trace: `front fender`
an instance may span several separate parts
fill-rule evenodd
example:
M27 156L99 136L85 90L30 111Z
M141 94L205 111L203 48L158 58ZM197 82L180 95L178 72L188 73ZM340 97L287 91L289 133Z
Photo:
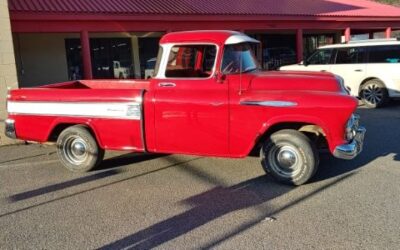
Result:
M240 104L234 107L231 112L231 153L235 155L247 155L254 147L261 137L267 134L273 126L284 123L288 124L292 123L308 125L314 125L320 127L325 135L330 151L333 153L336 146L345 143L345 126L351 115L357 107L358 101L353 97L339 93L332 92L312 91L284 91L274 92L272 91L266 92L265 91L243 96ZM254 105L257 104L269 104L272 102L290 103L294 105L267 106L269 105Z

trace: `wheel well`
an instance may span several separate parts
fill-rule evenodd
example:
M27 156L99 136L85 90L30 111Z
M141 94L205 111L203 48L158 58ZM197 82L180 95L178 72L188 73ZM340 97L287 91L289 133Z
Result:
M358 92L359 96L361 94L362 86L368 82L368 81L373 80L378 80L386 87L385 83L380 79L376 77L371 77L364 79L360 85L359 88Z
M63 123L61 123L54 127L49 136L48 141L51 142L56 142L60 134L66 129L73 126L79 125L88 129L91 134L92 134L95 139L96 137L92 129L88 126L84 124Z
M292 129L301 132L307 136L312 141L316 143L317 149L323 149L328 147L328 144L326 140L326 134L320 126L313 124L307 123L291 122L288 123L279 123L272 126L261 136L257 140L254 147L251 152L251 156L252 155L258 154L259 150L261 147L263 142L268 138L274 133L281 130L286 129Z

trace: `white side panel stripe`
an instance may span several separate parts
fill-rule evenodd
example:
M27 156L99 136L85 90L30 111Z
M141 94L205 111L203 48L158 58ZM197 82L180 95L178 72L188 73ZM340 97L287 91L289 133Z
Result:
M119 103L77 103L55 102L23 102L9 101L7 108L8 113L15 114L44 115L42 116L73 116L84 117L103 118L118 119L141 120L141 104L133 102Z

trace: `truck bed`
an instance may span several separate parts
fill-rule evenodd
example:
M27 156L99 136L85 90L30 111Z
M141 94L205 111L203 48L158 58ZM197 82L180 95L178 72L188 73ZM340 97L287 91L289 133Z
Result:
M71 89L148 89L149 84L149 80L75 80L77 81L72 81L60 83L55 84L45 85L39 88L48 88Z
M137 96L140 92L149 88L149 81L143 80L80 80L76 81L73 81L47 85L35 88L23 88L15 90L12 90L10 101L52 101L75 102L91 102L95 101L108 102L132 101L132 97Z
M8 97L8 109L9 117L15 120L15 125L18 132L18 138L30 141L45 142L51 140L53 134L71 124L86 124L96 136L98 142L104 149L144 151L144 143L142 139L143 99L144 91L148 89L149 81L127 80L83 80L47 85L36 88L27 88L12 90Z

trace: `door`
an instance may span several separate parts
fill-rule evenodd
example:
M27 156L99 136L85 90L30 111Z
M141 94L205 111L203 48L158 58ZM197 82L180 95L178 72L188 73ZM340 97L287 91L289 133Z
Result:
M385 85L388 90L390 97L400 97L400 73L399 75L400 67L400 44L392 44L394 45L389 45L369 46L369 58L366 70L368 77L372 76L377 78L381 80Z
M345 48L336 48L334 63L331 67L331 72L342 77L344 79L345 85L351 89L351 94L358 97L358 88L366 76L366 70L367 48L365 47L349 47Z
M155 92L155 120L156 148L157 152L174 153L201 154L202 155L228 155L228 132L229 128L228 119L228 85L223 83L218 83L214 77L215 65L217 51L217 47L213 45L179 45L172 47L168 60L165 73L165 79L153 79L153 85Z

